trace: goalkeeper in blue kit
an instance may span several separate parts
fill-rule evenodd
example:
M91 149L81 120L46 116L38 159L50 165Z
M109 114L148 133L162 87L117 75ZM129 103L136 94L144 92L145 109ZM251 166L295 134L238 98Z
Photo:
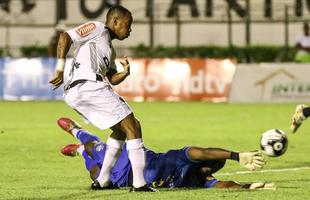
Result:
M219 181L212 175L224 167L226 159L236 160L243 167L249 170L256 170L262 168L265 163L264 158L261 153L257 151L245 152L234 152L219 148L205 148L188 146L181 149L171 150L165 153L156 153L151 150L145 148L146 158L146 166L144 170L144 176L148 185L153 187L176 188L182 187L221 188L234 188L257 189L275 189L274 184L261 182L247 184L243 184L232 181ZM90 178L94 181L92 184L92 189L98 189L97 185L99 184L96 180L101 168L108 146L96 136L82 129L80 125L68 118L60 118L57 122L61 128L79 140L81 144L70 144L62 148L61 152L65 155L70 156L82 155L84 159L86 167L90 174ZM109 186L110 189L116 189L120 187L130 187L132 184L132 171L126 148L125 142L119 158L112 170L110 177L111 184Z

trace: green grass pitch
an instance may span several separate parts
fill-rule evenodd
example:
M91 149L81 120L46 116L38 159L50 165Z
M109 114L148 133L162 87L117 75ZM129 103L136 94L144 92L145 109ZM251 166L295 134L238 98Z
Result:
M287 132L289 139L289 146L287 151L283 156L276 158L270 158L262 173L238 174L239 171L243 171L236 162L228 161L224 169L214 176L221 180L235 180L241 182L252 182L261 181L274 182L278 189L274 191L256 191L217 189L160 189L160 192L153 194L133 194L128 192L128 188L115 191L93 191L89 188L91 183L81 157L69 158L61 155L59 151L62 146L71 143L78 143L75 139L60 129L56 123L57 118L64 116L70 117L81 123L87 129L93 132L104 140L108 137L109 131L101 131L90 125L85 125L79 116L62 102L10 102L0 101L0 199L51 199L56 200L77 199L146 199L150 200L197 199L241 199L265 199L298 200L310 198L310 122L306 121L297 134L293 135L289 130L289 126L291 115L295 108L295 104L216 104L201 102L166 103L160 102L138 103L130 102L136 116L140 121L142 125L144 141L146 146L156 151L160 152L189 145L194 145L206 147L218 147L241 151L258 149L261 133L268 129L279 128ZM282 169L282 171L269 171L275 169Z

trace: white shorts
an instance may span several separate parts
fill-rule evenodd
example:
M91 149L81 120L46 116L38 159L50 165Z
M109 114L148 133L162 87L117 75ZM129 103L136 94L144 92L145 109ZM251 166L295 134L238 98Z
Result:
M104 81L102 82L99 81L95 82L91 81L87 81L84 83L79 84L65 92L64 97L66 103L75 110L87 120L100 129L103 130L111 127L119 122L127 116L132 113L132 111L128 104L115 92L109 84Z

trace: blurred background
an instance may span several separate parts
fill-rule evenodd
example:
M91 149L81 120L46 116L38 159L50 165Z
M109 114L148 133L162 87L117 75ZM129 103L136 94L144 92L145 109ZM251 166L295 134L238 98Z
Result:
M310 100L310 82L308 76L310 72L310 39L309 32L310 10L310 0L125 0L0 0L0 99L12 100L61 99L62 91L53 92L47 81L52 77L55 66L55 53L59 33L91 20L104 22L106 13L110 6L120 4L126 7L132 12L134 20L130 38L123 41L113 41L119 57L126 56L131 57L132 73L130 78L115 89L128 100L142 101L147 100L166 100L171 101L194 100L204 100L218 102L305 102ZM70 58L68 64L70 69Z

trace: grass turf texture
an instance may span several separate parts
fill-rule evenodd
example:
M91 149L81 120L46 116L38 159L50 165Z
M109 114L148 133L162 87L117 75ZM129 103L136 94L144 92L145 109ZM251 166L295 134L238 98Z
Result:
M154 199L158 200L163 199L259 199L309 199L310 193L310 169L303 169L296 171L272 172L245 174L234 174L233 172L242 170L237 162L227 161L225 168L218 173L233 173L228 176L214 174L219 180L235 180L241 182L253 182L260 181L275 182L278 190L272 191L256 191L217 189L160 189L159 193L153 194L129 193L127 188L119 190L101 191L93 191L89 189L91 183L81 157L74 158L62 156L59 151L62 146L71 143L78 143L75 139L63 131L57 126L56 121L59 117L66 116L70 117L81 123L87 129L95 133L105 141L108 136L109 131L101 131L90 125L84 125L80 117L62 102L0 102L0 155L1 159L0 178L0 199L128 199ZM160 152L189 145L194 145L206 147L220 147L228 149L241 151L258 149L261 133L268 129L275 128L281 129L288 133L289 145L287 152L283 156L276 158L269 158L265 169L275 169L305 167L310 167L310 158L308 153L310 149L309 141L310 137L310 122L306 122L295 136L289 132L289 124L291 115L295 108L295 104L214 104L201 102L173 103L151 102L153 103L130 103L142 125L144 140L146 146L156 151Z

